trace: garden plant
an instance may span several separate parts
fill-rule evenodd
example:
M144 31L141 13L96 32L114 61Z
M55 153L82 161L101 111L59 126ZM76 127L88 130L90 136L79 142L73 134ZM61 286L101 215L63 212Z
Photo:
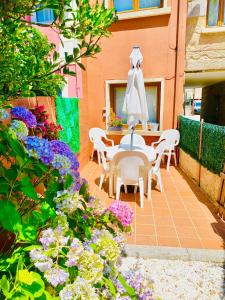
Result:
M69 70L69 64L74 61L83 69L80 58L92 56L100 51L99 38L110 35L107 29L114 20L113 12L97 2L92 5L86 0L76 0L76 10L73 9L69 0L25 0L27 1L2 1L0 5L0 122L0 299L16 299L20 300L33 299L87 299L153 299L152 281L148 278L144 278L135 270L120 274L119 267L124 251L124 234L130 232L133 214L127 205L117 200L107 208L103 207L98 199L91 197L88 190L88 183L80 176L77 158L68 145L58 140L58 127L54 124L50 125L55 128L54 134L50 134L46 128L49 124L44 109L37 108L31 111L24 107L11 105L11 100L26 96L41 95L56 96L58 88L64 83L63 75L54 72L62 70L67 74L74 75ZM55 20L51 25L35 24L42 26L49 26L67 38L75 38L78 42L71 56L66 54L65 60L61 61L55 49L25 17L42 8L50 8L54 10ZM72 18L66 19L67 12L71 14Z

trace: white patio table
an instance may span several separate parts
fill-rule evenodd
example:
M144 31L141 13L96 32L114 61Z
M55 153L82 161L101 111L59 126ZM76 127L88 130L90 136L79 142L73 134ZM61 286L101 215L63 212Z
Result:
M134 144L132 148L132 151L138 151L142 152L147 156L150 163L154 161L156 158L156 153L155 149L151 146L145 145L136 145ZM122 144L114 146L110 147L107 147L107 153L106 155L108 160L111 161L116 153L123 151L130 151L130 145ZM112 177L110 181L109 179L110 184L109 189L109 196L112 197L113 197L113 179Z

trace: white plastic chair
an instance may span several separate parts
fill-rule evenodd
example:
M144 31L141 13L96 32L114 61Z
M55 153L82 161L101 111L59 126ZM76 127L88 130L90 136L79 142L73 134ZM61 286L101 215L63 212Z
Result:
M171 156L175 157L174 158L175 167L176 165L177 167L177 162L175 148L179 143L180 139L180 134L178 130L174 129L164 130L157 142L152 143L152 146L159 144L160 142L164 140L166 141L166 146L163 155L168 157L167 162L167 171L169 171L170 162L171 160Z
M153 173L155 175L157 180L157 185L158 183L161 193L163 189L163 188L161 176L160 170L160 166L162 158L162 157L167 146L167 144L165 140L164 139L156 148L157 158L156 158L154 166L153 165L149 171L148 176L148 199L152 198L151 197L151 185L152 177Z
M147 176L149 169L150 164L147 157L144 153L137 151L122 151L115 155L114 163L116 167L116 199L119 200L120 196L120 190L122 185L126 186L131 185L135 186L135 192L137 191L137 187L139 186L140 194L140 207L143 208L144 198L144 187Z
M144 138L140 135L136 134L133 134L133 145L146 145ZM131 142L131 134L126 134L128 135L123 136L120 142L120 144L130 144Z
M110 167L110 166L106 159L105 154L106 148L104 142L100 140L96 140L95 145L95 146L98 150L99 160L100 164L102 167L102 169L100 177L99 189L101 189L106 175L109 175Z
M93 160L93 156L95 151L97 151L98 163L99 164L100 164L100 160L99 149L97 147L98 143L95 142L98 141L102 141L102 137L103 138L108 141L111 142L112 146L114 146L114 141L110 139L107 138L106 133L103 129L99 128L95 127L97 128L91 128L89 131L89 136L90 140L93 144L93 148L91 156L91 160Z

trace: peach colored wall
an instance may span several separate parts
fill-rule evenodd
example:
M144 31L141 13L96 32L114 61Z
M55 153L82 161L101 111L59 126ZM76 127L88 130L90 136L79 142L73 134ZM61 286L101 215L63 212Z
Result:
M105 81L114 79L117 80L127 79L127 74L130 67L129 62L129 56L134 45L139 45L144 58L142 67L145 78L165 78L165 93L164 106L163 129L174 127L176 116L182 111L183 95L182 96L183 88L184 66L182 59L184 61L185 43L186 11L187 1L172 0L168 2L168 6L172 5L172 10L171 15L167 15L155 16L119 21L111 26L112 35L107 39L103 39L101 43L102 51L95 60L91 59L87 59L87 73L86 77L87 83L86 85L87 93L83 96L87 98L89 109L89 121L90 127L99 126L105 129L105 123L102 117L102 108L106 106L105 93ZM177 17L177 6L179 2L180 8L178 47L178 54L176 57L176 39ZM175 82L174 83L175 75L177 78L176 92L174 88ZM178 58L177 69L175 63Z

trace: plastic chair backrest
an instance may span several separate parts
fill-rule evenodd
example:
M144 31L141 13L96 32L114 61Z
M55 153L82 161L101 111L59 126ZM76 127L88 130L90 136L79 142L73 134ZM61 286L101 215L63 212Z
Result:
M162 140L166 140L167 148L175 149L174 148L175 145L176 147L179 143L180 139L180 134L178 130L174 129L171 129L163 131L162 135L160 137L161 142Z
M103 141L96 139L94 142L94 146L97 151L99 152L100 156L100 162L102 165L104 169L106 169L108 165L107 162L104 151L106 151L106 147Z
M150 166L150 164L147 157L144 153L137 151L121 151L116 154L111 162L111 164L112 168L117 169L123 182L128 185L130 184L134 184L138 183L138 180L141 173L141 171L140 167L147 172Z
M157 156L155 163L155 167L154 165L155 170L158 170L160 167L161 160L164 152L167 147L167 143L166 140L164 140L160 142L155 149Z
M94 142L96 140L101 140L102 137L104 137L105 139L106 135L106 134L104 130L100 128L96 128L98 127L94 128L91 128L89 131L89 137L91 142Z
M144 145L146 144L144 138L141 136L137 134L133 134L133 145ZM126 134L128 135L123 136L120 142L120 144L130 144L131 142L131 134Z

